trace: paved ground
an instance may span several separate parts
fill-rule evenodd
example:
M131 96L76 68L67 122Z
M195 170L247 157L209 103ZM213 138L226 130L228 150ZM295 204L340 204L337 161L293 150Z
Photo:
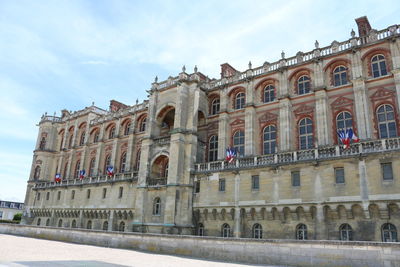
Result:
M108 248L75 244L16 236L0 234L0 267L7 266L11 266L20 267L25 266L40 267L44 266L55 267L93 267L97 266L101 267L120 266L151 267L230 267L255 266L256 265L247 265L203 260L191 258L165 255L147 253L130 250Z

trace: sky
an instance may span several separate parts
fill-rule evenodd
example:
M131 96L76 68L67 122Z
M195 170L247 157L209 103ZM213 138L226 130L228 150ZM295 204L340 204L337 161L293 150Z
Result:
M331 44L333 40L342 41L349 39L351 30L358 31L354 18L367 15L372 27L379 30L395 24L400 24L400 1L312 1L308 0L278 1L233 1L127 1L98 0L84 1L0 0L0 88L2 104L0 106L0 199L23 202L38 130L37 124L43 112L60 115L60 109L80 110L94 102L96 106L107 109L112 98L129 105L145 100L155 76L161 81L178 74L184 64L189 74L197 64L199 71L211 78L220 78L220 65L227 62L240 71L245 71L250 60L254 68L266 62L279 61L282 49L288 58L300 51L306 52L314 49L315 40L319 41L321 47Z

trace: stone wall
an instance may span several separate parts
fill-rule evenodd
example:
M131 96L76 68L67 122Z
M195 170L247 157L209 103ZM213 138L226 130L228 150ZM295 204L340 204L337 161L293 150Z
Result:
M318 241L271 240L237 239L227 239L212 237L185 236L113 232L106 232L90 230L58 228L0 224L0 233L77 243L118 248L132 249L165 254L180 255L234 262L241 262L259 264L288 265L295 266L364 266L400 266L400 243L358 242Z

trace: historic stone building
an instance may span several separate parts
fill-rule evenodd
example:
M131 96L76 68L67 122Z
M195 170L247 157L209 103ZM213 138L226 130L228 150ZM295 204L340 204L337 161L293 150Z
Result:
M242 73L227 63L221 65L221 79L210 79L195 68L191 75L183 68L179 75L162 82L155 80L149 92L149 101L130 106L112 100L108 111L92 106L73 112L63 110L61 118L44 114L39 124L39 131L25 201L26 206L25 223L34 225L94 229L112 231L152 232L257 238L322 239L397 241L397 231L400 227L400 138L400 26L395 25L379 31L372 29L366 17L357 18L358 36L353 30L349 40L322 47L316 41L314 50L287 58L283 52L278 62L265 62L261 67L250 67ZM337 137L337 131L350 128L361 140L344 149ZM225 160L225 150L231 146L239 152L238 158L230 163ZM62 175L60 184L53 181L56 173ZM115 174L107 175L107 166L113 166ZM79 170L86 170L85 178L79 179Z

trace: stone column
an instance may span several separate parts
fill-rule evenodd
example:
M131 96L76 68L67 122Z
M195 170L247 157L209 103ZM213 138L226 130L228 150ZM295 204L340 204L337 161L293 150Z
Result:
M245 110L245 155L248 156L255 155L255 140L256 130L255 119L256 115L255 108L254 106L247 106Z
M317 129L318 145L327 145L330 143L329 140L328 124L327 115L327 95L326 90L322 89L315 92L316 104L316 125Z
M108 227L107 231L113 231L113 227L115 223L115 219L114 218L115 213L112 209L111 211L110 209L108 223Z
M360 159L358 163L359 179L360 192L360 196L362 203L363 209L367 219L368 217L369 219L369 208L368 210L369 202L369 196L368 179L367 170L366 166L365 159Z
M356 110L356 114L353 114L353 116L356 115L357 120L358 137L361 139L371 138L372 136L371 130L369 108L369 103L367 95L367 91L364 79L360 78L358 79L352 80L353 84L355 106Z
M73 161L75 157L74 158L75 150L75 146L78 129L78 120L75 120L74 127L74 131L72 141L72 146L70 151L69 152L69 159L68 164L66 177L62 177L64 180L64 178L68 178L68 179L73 177L73 173L71 176L71 167L73 171Z
M229 103L230 103L229 98L227 95L227 88L224 88L220 93L220 110L218 127L218 159L220 160L225 159L226 148L230 145L229 139L230 137L229 129L228 128L229 116L227 112Z
M279 146L281 151L286 151L291 149L292 138L291 119L291 104L289 98L282 98L284 99L280 99L279 108Z

